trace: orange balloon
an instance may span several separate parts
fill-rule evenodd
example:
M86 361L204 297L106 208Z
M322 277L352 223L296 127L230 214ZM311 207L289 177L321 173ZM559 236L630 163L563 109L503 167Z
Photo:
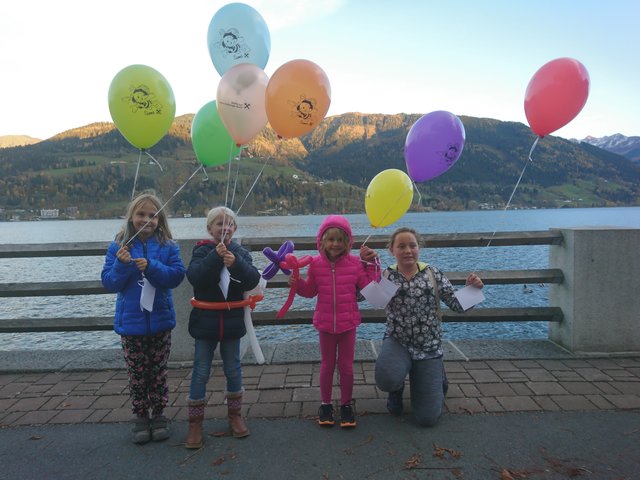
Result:
M313 129L323 120L327 113L330 105L331 90L329 81L324 71L317 65L309 60L298 59L287 62L277 69L271 77L268 83L265 94L265 107L269 123L280 138L292 138L304 135Z

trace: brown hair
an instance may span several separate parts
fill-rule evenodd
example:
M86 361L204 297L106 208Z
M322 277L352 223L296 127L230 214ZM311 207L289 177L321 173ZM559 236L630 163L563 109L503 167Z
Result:
M407 227L399 227L392 233L387 246L390 250L393 246L396 238L398 234L405 233L411 233L415 238L417 242L418 246L421 246L422 240L420 236L414 229Z
M162 203L153 191L149 190L141 193L129 203L127 210L125 223L115 239L122 245L126 245L136 234L132 221L133 215L138 208L145 203L152 203L157 210L155 217L159 220L153 235L162 243L173 238L168 223L167 216L164 209L162 209Z

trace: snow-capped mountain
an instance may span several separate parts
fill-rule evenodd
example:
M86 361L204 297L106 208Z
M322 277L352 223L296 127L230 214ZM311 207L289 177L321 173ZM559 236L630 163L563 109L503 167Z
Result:
M627 137L621 134L614 134L614 135L597 138L589 136L580 141L585 142L611 152L624 156L637 163L640 163L640 136Z

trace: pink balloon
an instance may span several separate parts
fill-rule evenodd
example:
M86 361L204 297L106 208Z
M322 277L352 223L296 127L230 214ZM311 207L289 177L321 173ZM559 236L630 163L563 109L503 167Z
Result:
M542 137L559 129L575 118L585 105L588 96L590 79L586 68L577 60L570 58L559 58L546 63L534 74L527 87L524 104L527 120L533 132Z
M227 130L238 146L248 143L266 126L267 118L265 107L265 92L269 79L262 69L254 64L242 63L232 67L222 76L217 90L216 103L219 115Z
M460 156L463 150L465 141L465 132L463 124L458 117L446 111L435 111L424 115L413 124L408 133L405 142L404 155L408 173L412 180L416 182L422 182L437 177L453 166Z

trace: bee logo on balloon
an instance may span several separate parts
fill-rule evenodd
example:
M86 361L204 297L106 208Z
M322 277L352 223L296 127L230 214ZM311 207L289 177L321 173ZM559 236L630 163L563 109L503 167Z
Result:
M246 44L244 37L240 35L239 31L235 28L231 28L227 30L222 29L219 31L220 39L215 45L220 51L225 58L230 56L235 60L245 58L249 58L251 50Z
M454 144L450 143L447 147L447 150L438 152L440 154L441 154L446 164L451 165L456 162L460 154L460 148L459 144Z
M315 122L316 99L312 98L307 98L302 94L299 101L288 101L289 105L292 107L291 116L298 119L301 124L309 125L313 125Z
M130 86L130 95L122 98L122 102L129 103L133 113L141 112L147 115L162 114L162 105L157 100L155 95L147 85L141 84L139 85L134 85Z

